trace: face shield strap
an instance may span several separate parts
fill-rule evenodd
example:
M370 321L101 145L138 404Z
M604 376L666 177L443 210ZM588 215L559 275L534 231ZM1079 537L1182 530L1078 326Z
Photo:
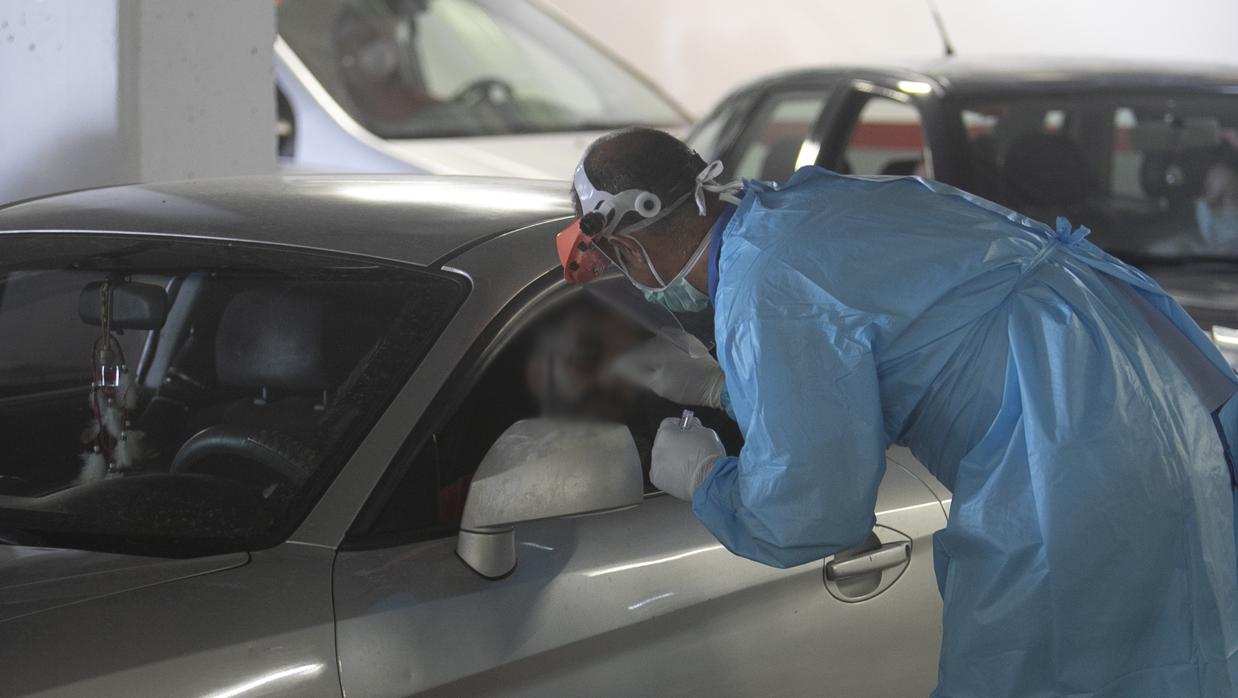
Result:
M705 167L696 177L692 194L700 216L705 217L707 213L705 192L717 193L720 200L737 205L742 202L736 194L743 188L742 183L737 180L724 184L717 183L717 178L724 169L723 162L716 160ZM647 286L638 282L618 259L616 263L635 286L643 291L655 291L664 290L687 274L696 264L709 246L710 237L707 233L692 256L683 268L669 281L664 280L652 263L652 259L644 245L629 234L653 223L653 219L632 225L623 231L622 236L636 244L643 254L647 268L660 287L656 288ZM686 195L675 202L667 211L673 210L683 203Z
M662 279L649 260L649 253L642 243L631 234L652 225L672 213L687 201L691 194L690 192L683 195L657 215L648 219L634 223L626 227L620 232L613 232L609 237L622 237L632 242L638 246L645 258L646 266L658 282L662 284ZM597 253L602 255L622 271L625 276L635 285L644 290L649 288L639 283L632 275L623 260L617 256L613 259L600 248L595 247ZM594 239L601 237L595 234Z
M620 221L624 219L628 213L634 212L646 220L636 223L644 228L665 213L660 198L651 192L639 189L631 189L615 194L597 189L589 180L584 168L583 159L574 172L573 186L581 205L582 217L592 214L600 214L604 221L602 229L591 233L594 238L606 237L615 233Z
M717 178L725 168L720 160L715 160L707 165L695 178L694 197L700 216L706 216L706 192L716 193L721 200L738 206L742 202L736 193L743 189L742 181L736 180L723 184L717 182Z
M656 215L644 220L638 221L627 226L621 231L615 231L610 234L613 236L623 235L627 238L631 234L648 227L663 219L678 209L681 205L687 201L691 193L689 192L676 199L671 205L663 209Z
M658 290L637 283L621 259L613 259L593 242L608 237L622 235L636 244L644 254L646 266L663 289L680 279L700 258L708 246L709 235L705 236L686 266L667 283L654 268L645 246L630 235L659 222L692 197L701 217L707 215L706 192L717 194L720 200L735 204L741 202L735 194L743 188L739 181L722 184L716 182L724 167L720 161L712 161L694 179L693 188L666 207L655 193L640 189L631 189L614 194L599 189L593 185L584 169L587 150L574 171L573 187L581 206L582 216L558 236L557 244L566 279L574 283L584 283L598 275L607 264L614 264L635 284L643 290ZM620 222L633 211L643 218L620 229Z
M642 243L638 240L625 234L624 237L637 245L641 250L647 267L656 281L660 284L660 287L651 287L640 283L620 264L619 266L632 284L642 291L653 292L665 290L685 276L697 263L708 248L712 237L707 233L691 257L680 271L669 281L664 281L652 264L651 257Z

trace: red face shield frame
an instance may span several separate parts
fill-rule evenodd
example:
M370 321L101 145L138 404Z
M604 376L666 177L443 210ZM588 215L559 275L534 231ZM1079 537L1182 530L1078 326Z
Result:
M582 219L578 218L556 236L556 246L566 282L574 284L587 284L603 274L611 264L610 260L594 245L591 237L582 231L581 226Z

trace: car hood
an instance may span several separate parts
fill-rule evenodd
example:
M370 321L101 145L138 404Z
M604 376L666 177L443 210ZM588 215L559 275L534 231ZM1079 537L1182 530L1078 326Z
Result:
M0 622L95 598L242 566L249 561L248 553L237 553L190 559L167 559L74 550L19 546L0 545Z
M418 168L434 174L457 175L505 176L538 179L569 180L584 150L602 132L575 132L571 133L538 134L440 139L411 139L386 141L390 154Z

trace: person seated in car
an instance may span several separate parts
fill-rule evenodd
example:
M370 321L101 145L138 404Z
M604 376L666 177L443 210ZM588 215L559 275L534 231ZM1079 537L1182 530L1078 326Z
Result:
M462 513L471 476L494 440L514 421L535 416L593 419L624 424L629 428L640 455L647 493L655 489L648 479L653 441L662 419L680 415L683 408L614 375L610 369L614 360L640 346L650 334L636 323L591 301L580 301L546 318L511 351L522 363L498 360L486 379L496 381L492 390L483 391L491 405L489 409L462 409L460 413L469 415L466 429L447 429L439 447L454 454L443 461L467 464L462 472L448 473L439 497L440 519L446 521ZM702 422L717 430L724 443L736 450L740 444L737 426L720 411L693 407ZM511 374L519 372L519 385ZM457 432L468 436L456 439Z
M414 33L410 17L380 5L349 4L342 9L336 19L332 31L333 47L340 60L340 73L349 96L370 124L380 128L403 124L424 108L435 103L426 89L413 46L409 42Z
M1238 255L1238 169L1232 161L1222 160L1212 165L1205 174L1202 192L1196 203L1196 220L1199 233L1209 254Z
M653 437L661 420L678 412L678 407L611 375L607 369L615 359L640 345L649 335L636 324L600 308L583 305L571 310L556 322L541 329L525 362L525 386L544 416L583 418L622 423L629 426L647 474Z

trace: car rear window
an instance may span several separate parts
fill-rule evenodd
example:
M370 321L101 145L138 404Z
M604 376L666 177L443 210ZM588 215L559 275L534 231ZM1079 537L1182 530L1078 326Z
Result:
M0 488L0 538L2 542L181 557L266 547L282 541L303 517L414 370L468 291L466 282L454 275L354 258L265 247L147 237L32 235L0 237Z

